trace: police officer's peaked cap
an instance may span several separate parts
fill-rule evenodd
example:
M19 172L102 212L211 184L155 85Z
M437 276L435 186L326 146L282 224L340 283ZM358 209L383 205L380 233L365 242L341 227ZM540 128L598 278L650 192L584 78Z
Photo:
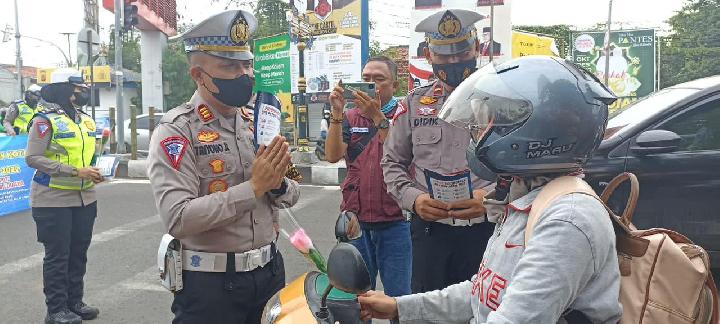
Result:
M474 23L485 18L485 16L471 10L457 9L448 9L436 13L426 18L416 25L415 32L424 32L430 50L435 53L445 55L449 55L458 54L468 50L471 44L477 40L477 31Z
M181 38L184 44L186 53L195 52L204 52L219 57L237 60L252 60L253 58L249 42L257 27L257 19L250 13L243 10L228 10L210 17L201 22L197 25L181 35L174 37L173 39Z

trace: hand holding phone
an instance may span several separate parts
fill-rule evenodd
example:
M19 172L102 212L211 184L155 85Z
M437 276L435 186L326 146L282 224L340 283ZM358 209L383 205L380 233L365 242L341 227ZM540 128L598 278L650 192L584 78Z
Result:
M346 83L342 82L341 86L344 90L343 94L343 98L348 100L352 100L357 99L352 92L363 92L367 94L370 98L375 98L376 91L374 82L358 82Z

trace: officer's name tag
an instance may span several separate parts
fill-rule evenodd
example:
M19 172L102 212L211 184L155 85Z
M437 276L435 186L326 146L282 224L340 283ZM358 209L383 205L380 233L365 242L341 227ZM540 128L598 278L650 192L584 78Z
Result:
M352 127L351 129L351 133L367 133L369 132L369 128L365 127Z

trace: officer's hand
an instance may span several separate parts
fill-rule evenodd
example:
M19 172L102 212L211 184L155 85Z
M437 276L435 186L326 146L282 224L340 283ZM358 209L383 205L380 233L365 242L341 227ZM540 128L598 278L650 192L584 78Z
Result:
M415 212L418 215L423 219L427 221L434 221L444 219L449 217L448 209L449 209L448 205L443 202L438 200L432 199L428 193L424 193L416 198L414 206Z
M332 114L334 118L339 118L342 114L345 106L347 102L343 95L344 90L341 86L342 82L341 80L335 88L334 88L329 97L329 100L331 104L332 110Z
M387 296L382 292L374 291L369 291L357 297L361 307L361 319L364 321L368 321L373 318L382 319L394 319L398 318L398 308L396 300L394 298Z
M78 169L78 177L86 180L90 180L101 179L103 178L100 172L100 168L90 167L83 167L85 168Z
M375 99L371 98L367 93L354 91L353 93L356 98L355 103L357 107L361 110L363 114L377 123L383 118L385 118L384 114L380 111L381 104L381 100L378 92L376 92Z
M256 155L252 172L251 181L256 197L260 197L270 190L279 187L282 179L287 169L287 164L284 171L280 172L279 165L284 161L285 155L289 155L287 151L288 146L283 137L277 136L273 140L268 147L261 145Z
M471 219L485 216L485 208L483 203L485 195L488 193L483 190L479 189L473 192L473 199L451 202L448 205L450 209L449 216L453 218L468 220Z
M12 127L10 128L6 128L6 134L9 136L15 136L17 135L13 128Z

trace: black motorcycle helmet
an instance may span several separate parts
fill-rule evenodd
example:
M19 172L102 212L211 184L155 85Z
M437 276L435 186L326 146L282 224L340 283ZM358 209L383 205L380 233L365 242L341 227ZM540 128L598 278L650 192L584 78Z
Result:
M527 56L496 65L489 64L477 71L454 90L441 110L439 117L447 122L470 131L472 139L467 151L468 162L473 172L480 177L489 180L494 180L497 175L511 175L525 177L566 173L579 170L590 158L602 140L608 117L608 106L616 100L615 95L593 75L572 63L554 57L538 56Z

